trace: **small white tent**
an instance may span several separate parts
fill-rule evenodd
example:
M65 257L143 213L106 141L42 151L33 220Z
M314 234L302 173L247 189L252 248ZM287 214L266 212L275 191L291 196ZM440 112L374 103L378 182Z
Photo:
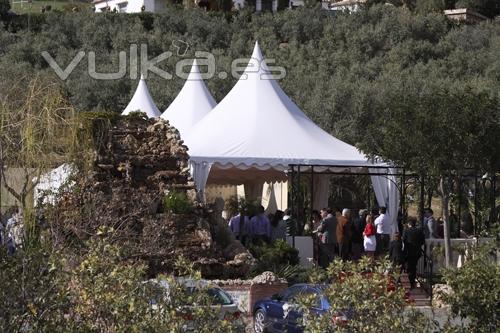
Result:
M195 58L190 73L183 87L177 96L171 104L161 116L161 118L168 120L172 126L178 129L182 137L186 136L189 130L210 111L215 107L216 102L206 86L201 76L199 68Z
M161 114L154 102L147 87L144 76L142 74L140 80L134 95L131 100L125 109L122 113L122 115L127 115L132 112L139 111L145 113L149 118L153 118L160 117Z

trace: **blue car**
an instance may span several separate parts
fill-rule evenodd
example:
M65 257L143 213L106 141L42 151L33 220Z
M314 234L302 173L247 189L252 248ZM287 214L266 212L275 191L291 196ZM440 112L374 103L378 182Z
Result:
M297 297L314 295L316 299L315 305L311 308L311 312L320 315L325 314L330 307L327 299L324 294L325 286L309 284L295 284L280 293L259 301L255 304L253 309L254 329L255 333L273 332L278 333L284 332L289 333L302 333L303 329L301 326L301 314L293 305ZM331 319L336 322L338 321L342 322L348 319L342 314Z

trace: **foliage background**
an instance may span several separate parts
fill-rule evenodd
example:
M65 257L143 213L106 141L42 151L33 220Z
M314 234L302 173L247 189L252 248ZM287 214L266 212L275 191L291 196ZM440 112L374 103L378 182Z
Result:
M87 58L83 59L66 81L59 80L41 56L41 51L48 51L64 68L79 51L94 51L98 62L97 71L117 71L118 51L128 52L131 43L147 43L151 58L166 50L175 54L164 62L164 68L172 74L178 60L194 57L194 51L208 51L214 54L218 71L229 72L232 59L250 56L254 42L258 40L266 57L275 59L277 65L286 67L287 75L280 83L293 100L317 123L340 139L355 144L364 140L366 123L371 121L377 110L382 110L392 102L390 92L404 86L405 94L415 97L430 95L441 86L460 91L468 87L494 97L500 95L500 23L496 20L473 26L457 26L439 13L416 14L402 7L376 6L351 15L333 15L315 8L259 14L243 11L237 14L173 8L165 15L141 14L134 15L79 13L32 15L29 20L27 16L14 17L0 32L0 92L4 91L21 78L39 74L59 83L75 108L80 111L103 110L119 112L125 108L138 82L127 77L119 80L95 81L87 74ZM152 73L148 84L160 110L164 110L175 97L184 83L183 79L174 76L172 80L164 80ZM206 83L219 102L231 88L237 79L230 77L223 80L215 76ZM186 41L190 46L185 56L178 56L171 43L178 40Z

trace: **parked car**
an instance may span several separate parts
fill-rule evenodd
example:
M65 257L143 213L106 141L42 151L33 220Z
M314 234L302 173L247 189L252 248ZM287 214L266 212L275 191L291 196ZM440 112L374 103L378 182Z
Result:
M219 312L219 318L222 319L226 318L232 321L236 327L244 327L243 319L237 305L228 293L221 288L205 280L183 279L177 279L174 281L184 289L185 295L196 292L206 293L202 296L207 296L211 304L210 308ZM164 279L154 279L146 281L146 282L156 287L162 293L156 293L158 294L149 301L153 310L157 310L160 303L170 301L170 285L168 281ZM183 314L184 318L189 322L194 322L196 318L192 318L192 309L196 307L202 307L207 305L194 304L190 304L187 300L186 303L179 307L178 311ZM187 327L188 331L194 330L194 327Z
M315 298L315 305L310 309L312 313L319 315L325 315L328 311L330 307L329 303L324 293L326 285L300 284L295 284L280 293L259 301L254 305L253 312L254 333L262 333L267 332L280 333L284 332L291 333L303 333L303 328L301 325L301 314L296 305L296 299L301 296L308 296L313 295ZM348 320L347 311L342 311L331 319L334 323L341 324Z

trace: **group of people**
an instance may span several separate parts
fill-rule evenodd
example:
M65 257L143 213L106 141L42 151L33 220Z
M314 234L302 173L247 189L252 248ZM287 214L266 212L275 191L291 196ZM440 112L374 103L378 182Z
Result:
M315 237L318 253L317 257L319 265L326 268L332 260L337 256L345 260L356 260L360 259L363 252L370 257L377 255L387 254L389 248L390 236L392 232L392 224L386 213L385 207L381 207L379 211L360 210L359 215L356 219L352 219L350 209L345 209L335 212L329 208L324 208L319 212L313 212L312 221L312 232Z
M16 251L22 244L23 236L23 225L22 216L17 207L12 207L6 215L4 220L0 220L0 244L2 247L5 246L9 255L13 255Z
M319 212L313 212L312 217L312 227L316 245L317 259L320 266L327 267L332 260L337 256L345 260L351 259L356 260L360 259L363 252L372 257L376 254L388 253L391 230L391 223L386 214L385 207L381 207L380 212L374 211L369 213L367 210L360 210L359 215L355 220L351 219L351 210L346 208L341 211L335 212L329 208L324 208Z
M279 239L286 240L286 236L312 235L314 240L314 259L321 267L326 268L336 257L345 260L359 260L363 254L371 258L388 256L394 266L406 269L411 285L415 286L417 264L422 254L425 238L434 237L435 220L433 218L431 209L426 209L424 223L421 227L417 227L417 219L412 217L408 217L408 225L404 227L400 218L397 228L393 231L393 224L388 215L385 207L370 210L364 209L360 210L357 217L352 217L350 209L336 210L324 208L319 211L312 211L311 222L302 225L292 218L289 208L283 212L279 210L269 216L265 214L265 209L261 206L252 214L242 207L238 213L229 219L228 225L235 238L245 245L252 243L272 243Z
M407 271L412 288L415 287L417 263L422 254L426 236L425 230L431 230L432 223L430 219L433 211L427 208L426 213L427 218L424 222L423 228L417 227L417 219L409 216L407 227L398 224L397 230L393 230L393 224L386 211L386 207L382 207L378 210L360 210L356 218L351 218L351 211L347 209L335 212L327 207L318 212L314 212L312 217L313 231L318 255L317 259L320 266L326 268L337 256L343 260L359 260L363 253L370 258L388 256L395 268L403 269ZM433 237L431 232L429 237Z
M285 240L287 236L294 235L295 233L295 227L291 218L291 213L289 209L285 210L284 212L279 210L274 214L267 216L263 206L259 206L254 214L250 214L246 209L240 208L239 212L229 219L228 225L235 238L239 240L242 244L247 245L250 243L272 243L279 239Z

